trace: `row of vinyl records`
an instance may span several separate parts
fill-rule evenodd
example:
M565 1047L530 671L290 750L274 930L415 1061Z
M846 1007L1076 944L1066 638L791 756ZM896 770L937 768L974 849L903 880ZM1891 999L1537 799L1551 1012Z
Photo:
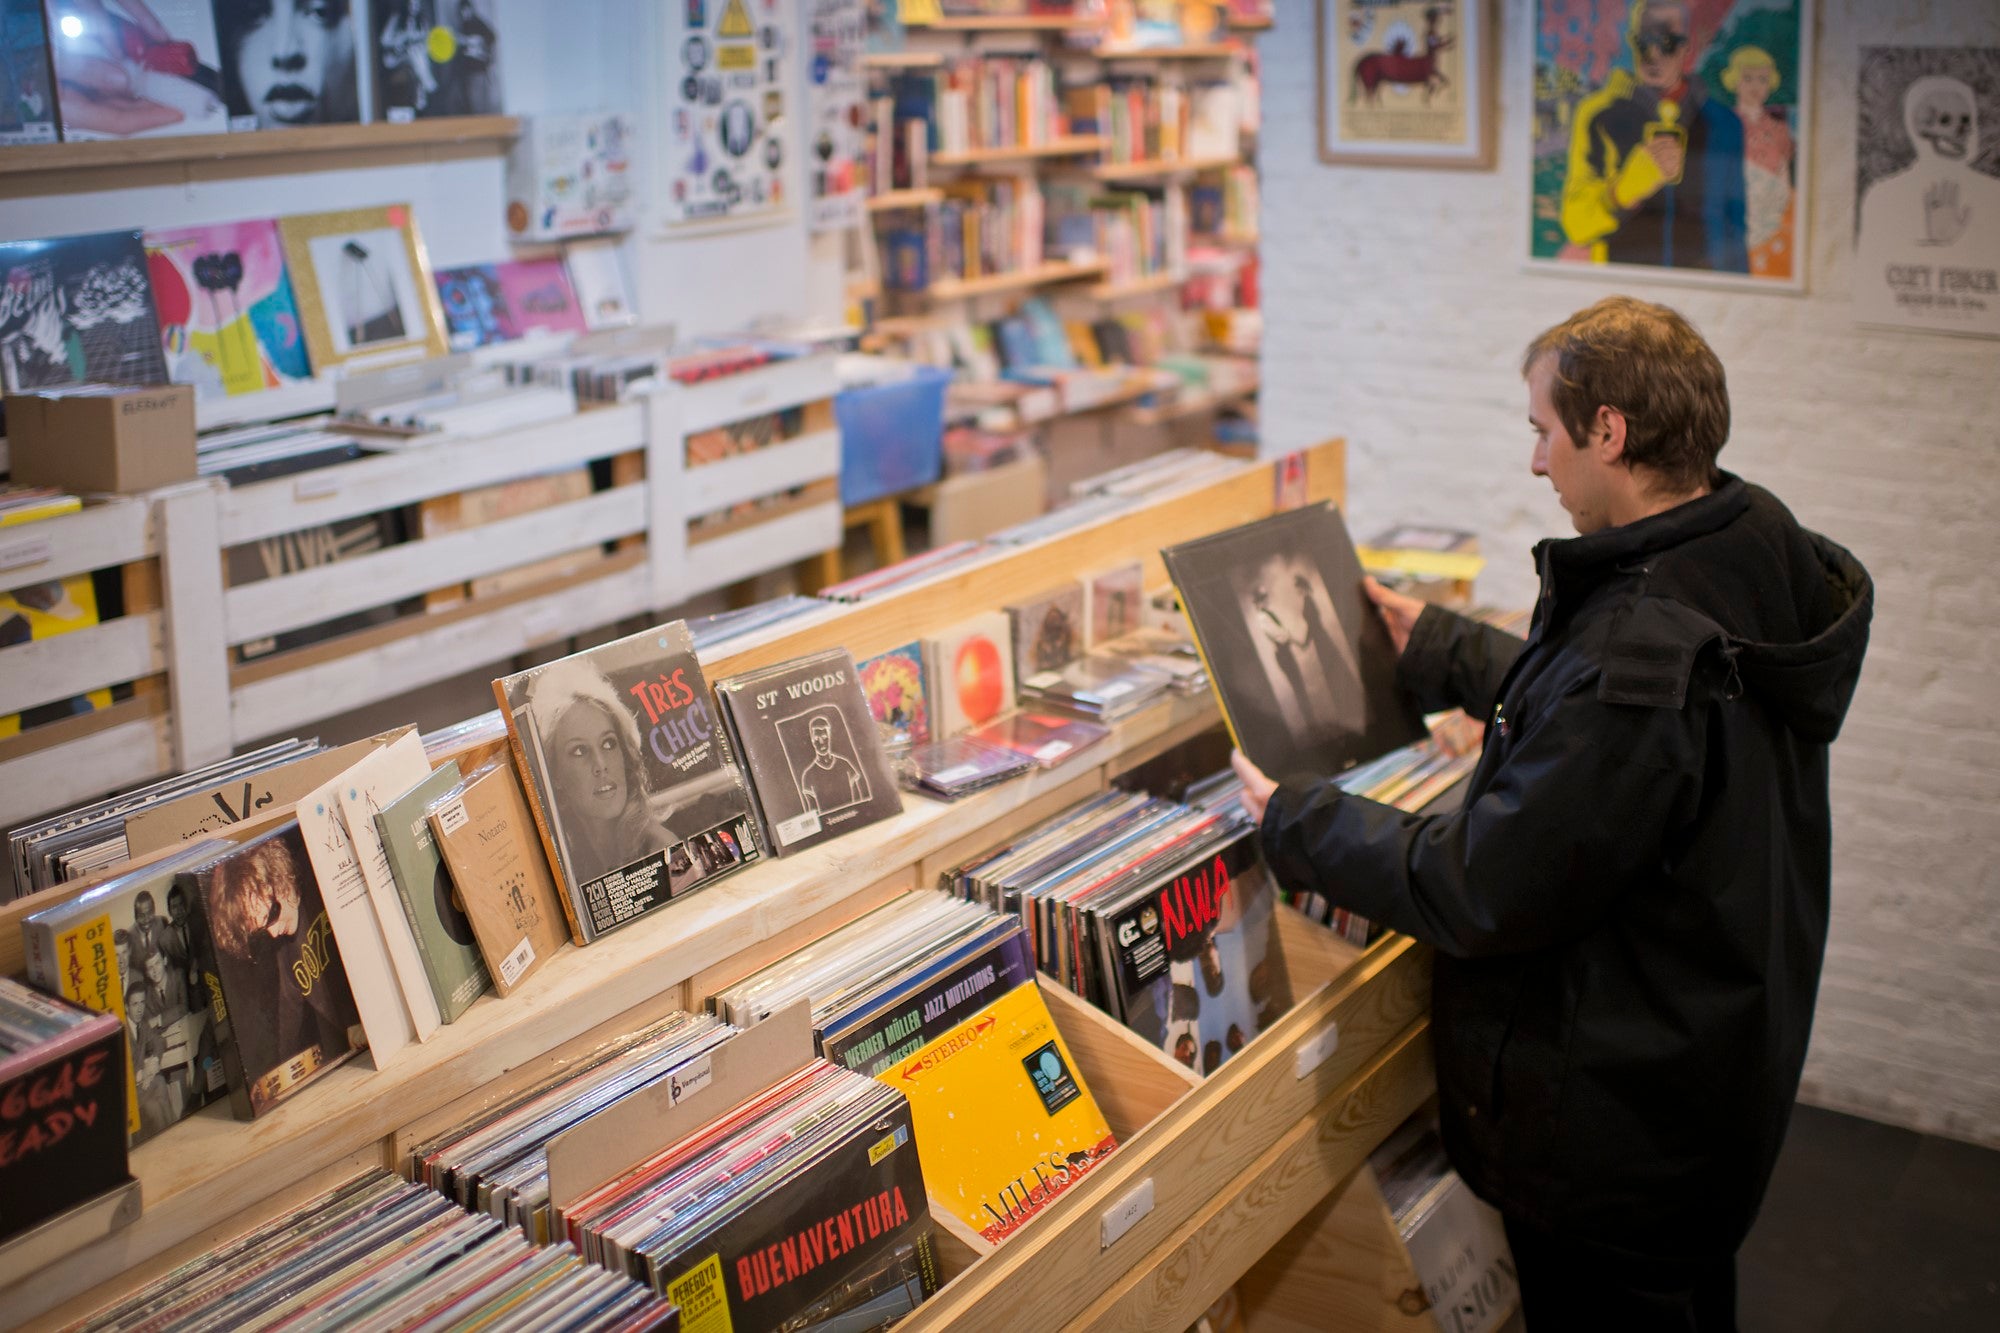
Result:
M1185 802L1117 790L1080 802L939 877L944 892L902 896L705 998L705 1014L671 1013L409 1147L402 1170L432 1195L377 1176L357 1181L92 1317L87 1328L260 1326L308 1288L320 1312L366 1327L452 1327L552 1264L567 1288L585 1285L573 1252L670 1300L687 1316L720 1306L736 1328L880 1328L938 1288L934 1211L998 1245L1118 1147L1039 987L1063 983L1199 1074L1214 1073L1294 1002L1273 918L1283 908L1230 774L1192 783ZM0 986L0 1041L25 1033L18 1053L0 1052L0 1086L77 1050L85 1036L50 1042L63 1005L11 984ZM311 879L310 856L295 846L283 868L260 854L269 837L232 855L258 861L266 885ZM243 1019L235 973L211 978L231 1004L213 1019L221 1043ZM76 1009L66 1024L100 1020L89 1040L121 1035L114 1017ZM341 986L337 951L314 988L323 995ZM96 1095L115 1111L122 1084L99 1078ZM589 1278L589 1300L608 1299L614 1290ZM653 1310L625 1291L618 1310ZM158 1057L142 1043L132 1054L141 1068ZM122 1172L122 1142L103 1153Z
M937 71L900 71L889 80L887 93L873 99L868 159L875 193L930 186L933 157L1055 146L1072 137L1103 136L1102 160L1108 165L1187 158L1237 157L1243 131L1255 124L1255 83L1249 80L1213 81L1186 86L1133 77L1100 77L1064 86L1046 61L993 56L952 61Z

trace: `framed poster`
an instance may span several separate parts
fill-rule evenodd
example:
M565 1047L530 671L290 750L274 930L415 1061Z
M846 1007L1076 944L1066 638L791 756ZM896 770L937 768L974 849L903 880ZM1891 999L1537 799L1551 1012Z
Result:
M1553 271L1619 268L1662 279L1796 292L1803 289L1811 69L1810 0L1534 0L1534 101L1529 263Z
M1491 0L1319 0L1319 140L1321 160L1337 164L1489 168L1493 163L1495 32Z
M1853 300L1859 322L2000 338L2000 48L1876 47L1861 50L1856 103L1856 230Z
M791 0L681 0L666 7L668 128L663 149L665 219L670 228L702 223L722 227L763 220L786 211L789 64L794 6Z
M865 45L865 15L862 0L807 0L808 66L805 165L810 230L815 233L861 226L864 213L862 166L866 151L865 117L866 85L861 60Z
M447 354L447 341L434 280L408 204L285 217L278 222L312 365L321 370L340 364L379 365Z

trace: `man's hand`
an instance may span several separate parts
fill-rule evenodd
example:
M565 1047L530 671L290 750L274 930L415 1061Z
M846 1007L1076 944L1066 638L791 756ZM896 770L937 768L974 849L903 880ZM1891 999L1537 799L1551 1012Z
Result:
M1663 135L1654 139L1645 145L1645 150L1651 157L1662 179L1662 185L1678 183L1681 179L1685 163L1685 147L1677 136Z
M1270 779L1238 750L1233 750L1231 758L1232 767L1244 784L1244 805L1247 812L1261 825L1268 803L1278 784Z
M1388 630L1394 649L1399 656L1405 650L1414 627L1426 604L1420 599L1395 592L1385 587L1371 577L1364 577L1363 588L1370 600L1374 603Z

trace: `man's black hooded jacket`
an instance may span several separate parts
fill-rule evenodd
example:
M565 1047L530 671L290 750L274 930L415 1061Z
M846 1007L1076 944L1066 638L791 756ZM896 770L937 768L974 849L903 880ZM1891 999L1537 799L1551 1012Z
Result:
M1635 1255L1686 1257L1732 1254L1745 1237L1771 1172L1801 1075L1826 937L1829 887L1828 751L1852 697L1867 641L1873 586L1851 554L1802 528L1771 494L1727 475L1711 494L1629 525L1536 548L1542 588L1526 643L1434 608L1425 609L1399 662L1400 675L1428 709L1457 705L1488 722L1485 749L1458 813L1424 818L1341 793L1331 782L1281 785L1265 813L1262 842L1281 883L1318 889L1335 902L1437 947L1433 1025L1443 1133L1454 1164L1475 1191L1506 1212L1545 1229Z

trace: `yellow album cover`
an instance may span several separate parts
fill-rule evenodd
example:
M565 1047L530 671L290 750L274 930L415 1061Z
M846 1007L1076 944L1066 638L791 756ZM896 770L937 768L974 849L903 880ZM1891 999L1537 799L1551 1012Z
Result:
M52 638L58 635L97 626L100 618L91 574L83 573L59 580L40 583L0 593L0 647ZM53 721L60 717L107 708L113 703L110 689L100 689L32 709L29 713L0 715L0 737L16 735L27 727Z
M955 1214L991 1242L1000 1242L1113 1150L1116 1141L1059 1034L1037 985L1030 979L878 1076L909 1098L923 1175L933 1202Z

